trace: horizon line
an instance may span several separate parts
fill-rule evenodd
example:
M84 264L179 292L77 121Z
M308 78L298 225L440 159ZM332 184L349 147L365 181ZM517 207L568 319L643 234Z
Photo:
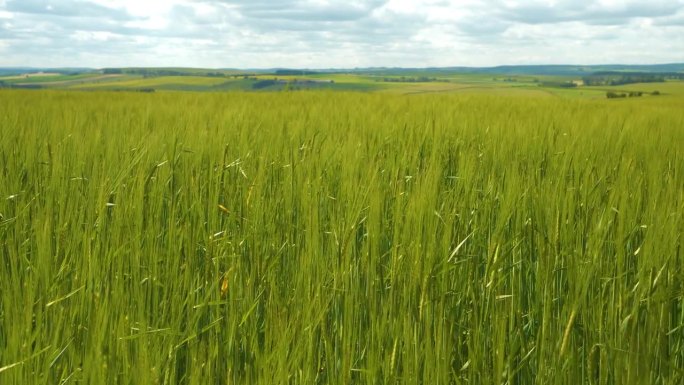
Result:
M574 64L570 63L556 64L504 64L480 66L458 65L436 66L424 66L420 67L408 66L368 66L346 67L283 67L279 66L263 67L205 67L183 66L169 66L165 65L159 66L137 66L133 65L119 66L105 66L101 67L87 66L50 66L18 65L4 66L0 65L0 69L30 69L34 70L49 69L59 70L64 69L99 70L108 69L198 69L221 70L309 70L313 71L318 70L352 70L375 69L415 69L419 70L424 69L486 69L506 67L597 67L620 66L643 67L652 67L674 65L680 65L684 66L684 62L667 62L647 64L623 63L615 62L617 63L599 64Z

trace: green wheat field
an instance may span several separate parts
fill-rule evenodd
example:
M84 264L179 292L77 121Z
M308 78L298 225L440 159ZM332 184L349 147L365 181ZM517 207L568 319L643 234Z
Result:
M263 93L138 93L1 90L0 95L0 384L593 384L683 384L684 375L684 102L675 96L617 100L475 94L433 94L411 95L322 91Z

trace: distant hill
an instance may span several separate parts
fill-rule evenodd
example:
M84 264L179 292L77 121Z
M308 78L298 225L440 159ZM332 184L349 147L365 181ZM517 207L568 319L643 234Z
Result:
M68 74L87 73L96 71L95 69L78 67L74 68L47 68L25 67L0 67L0 76L8 76L25 74L38 73L49 73Z
M584 75L596 72L654 72L658 73L679 72L684 72L684 64L660 64L656 65L599 65L585 66L563 65L515 66L502 66L483 69L481 71L492 73L513 74L526 75L524 74L545 75Z
M109 73L138 74L153 76L229 76L253 74L292 75L308 75L318 73L344 73L382 75L437 74L435 75L462 74L530 75L573 76L584 76L596 73L617 72L674 73L684 73L684 63L674 63L670 64L640 65L617 64L613 65L507 65L491 67L467 67L461 66L449 67L403 68L377 67L346 69L342 68L320 69L277 68L267 69L235 69L169 68L160 67L154 68L107 68L103 69L81 68L66 68L0 67L0 76L6 76L30 73L45 72L66 74L100 72Z
M522 75L580 76L584 76L598 72L637 72L660 73L673 73L684 72L684 63L676 63L672 64L642 65L624 65L620 64L616 65L509 65L490 67L444 67L422 68L375 68L357 69L351 70L351 72L384 75L399 75L409 73L459 74L457 73L472 74Z

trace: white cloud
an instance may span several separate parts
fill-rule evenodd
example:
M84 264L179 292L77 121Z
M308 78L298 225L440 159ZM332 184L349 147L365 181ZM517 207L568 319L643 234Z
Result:
M97 67L126 65L224 67L309 67L402 66L406 67L551 63L646 63L682 61L684 26L684 0L652 0L647 3L639 0L369 0L365 1L323 0L0 0L0 38L3 54L0 58L0 66L28 65L89 66Z

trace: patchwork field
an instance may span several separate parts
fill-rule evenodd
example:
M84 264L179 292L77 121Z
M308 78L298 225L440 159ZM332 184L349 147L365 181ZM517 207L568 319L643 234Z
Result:
M680 384L684 382L684 107L670 85L657 87L670 95L617 100L557 98L530 88L518 94L458 93L352 93L325 91L262 93L155 93L0 90L0 383L5 384L627 384ZM121 80L117 87L152 87L158 79ZM214 80L192 78L193 85L215 86Z
M259 73L253 74L226 70L172 69L140 69L122 73L42 74L31 74L0 77L0 88L65 89L85 91L141 91L145 92L170 91L217 92L236 91L306 91L317 90L383 92L402 94L441 93L457 93L514 96L547 96L577 99L605 99L608 92L619 93L641 92L643 97L651 97L655 90L661 96L673 96L679 98L684 96L684 81L680 80L622 85L563 87L568 82L581 82L578 76L473 74L455 73L397 71L396 75L392 70L375 73L307 73L297 74ZM178 73L171 76L165 73ZM144 75L138 71L146 71Z

